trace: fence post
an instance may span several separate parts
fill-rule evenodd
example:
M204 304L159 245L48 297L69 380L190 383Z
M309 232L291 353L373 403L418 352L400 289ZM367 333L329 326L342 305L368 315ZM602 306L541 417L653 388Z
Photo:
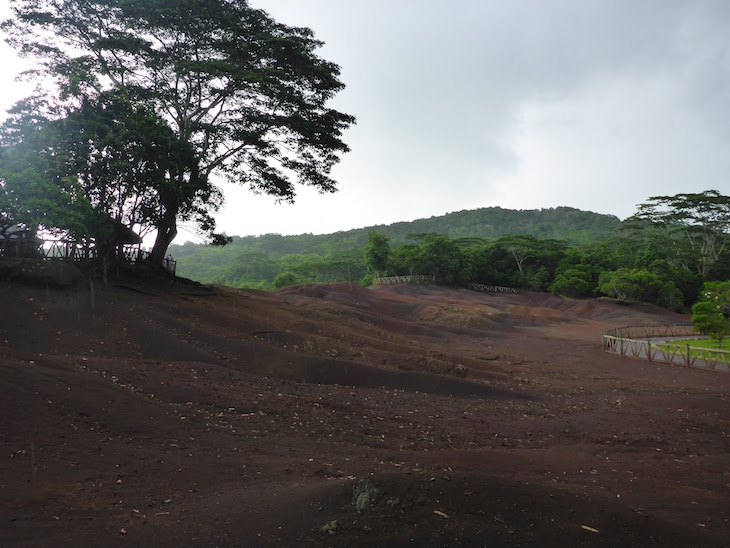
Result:
M685 362L687 367L690 367L690 345L688 344L686 344L686 355Z
M651 339L647 339L647 347L648 361L652 362L651 345Z
M620 356L624 357L623 344L623 338L621 337L619 337L619 342Z

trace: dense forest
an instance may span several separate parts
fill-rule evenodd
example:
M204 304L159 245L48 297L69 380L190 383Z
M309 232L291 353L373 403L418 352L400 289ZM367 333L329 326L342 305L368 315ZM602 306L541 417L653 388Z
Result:
M389 225L381 225L324 235L307 234L292 236L273 234L241 237L233 236L230 244L224 247L209 246L189 243L179 246L171 246L170 251L178 261L178 271L181 275L206 283L219 283L236 287L273 288L272 283L278 274L297 274L286 278L308 283L316 283L343 280L360 282L367 270L362 258L369 233L375 232L389 239L392 245L405 244L412 240L413 235L435 233L454 239L477 238L489 240L510 234L526 234L545 239L559 239L568 243L586 243L600 241L614 234L621 224L618 218L565 207L551 209L515 211L496 207L451 213L441 216Z
M170 248L178 262L178 274L203 282L269 290L298 283L326 283L348 281L369 285L375 276L399 275L412 273L433 275L439 283L457 286L474 282L556 293L571 297L609 297L624 301L650 302L675 310L685 310L695 301L705 281L730 278L730 255L724 244L728 237L726 227L704 226L696 220L662 216L662 212L676 214L671 205L650 202L641 206L637 214L623 223L615 217L564 207L550 209L517 211L493 208L459 212L432 218L323 235L284 236L272 234L255 237L234 237L229 245L221 247L188 243ZM712 202L714 198L727 199L712 191L693 196ZM712 240L712 246L699 244L713 234L721 239ZM709 257L709 247L715 250Z

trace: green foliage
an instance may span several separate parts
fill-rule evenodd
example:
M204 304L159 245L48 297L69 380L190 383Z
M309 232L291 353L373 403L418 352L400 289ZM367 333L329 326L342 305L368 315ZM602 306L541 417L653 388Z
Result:
M277 287L294 283L315 283L338 279L357 280L364 285L372 284L374 261L391 275L435 274L440 283L460 285L472 282L552 292L572 297L594 297L602 294L630 302L647 302L678 311L694 302L701 286L701 276L673 264L667 250L651 239L635 235L615 234L590 245L572 244L551 238L542 239L533 235L510 235L491 240L476 235L452 238L442 234L412 234L403 241L391 241L384 232L371 232L357 231L343 232L327 236L304 235L288 237L277 235L241 238L234 237L231 245L221 251L227 257L219 259L226 264L242 253L255 252L266 253L276 265L278 281L273 282ZM188 244L176 249L179 272L188 275L194 257L204 248ZM214 259L208 257L195 263L194 277L212 267Z
M84 99L81 106L67 109L49 108L41 101L26 101L15 107L0 130L4 143L9 143L0 175L11 188L17 178L38 182L28 186L34 194L25 196L18 202L28 208L36 199L54 205L39 225L62 232L77 240L93 241L99 253L107 254L133 228L142 235L159 225L160 200L175 200L180 218L196 220L202 227L215 225L208 210L215 209L222 199L219 192L200 177L189 177L183 186L172 180L170 174L182 171L198 173L193 152L188 144L177 140L171 129L143 106L133 105L111 93L102 93L93 99ZM13 167L18 165L18 151L27 159L20 174L13 173Z
M645 268L637 269L620 268L614 271L608 271L601 274L599 280L598 290L603 294L624 302L645 302L654 304L678 311L683 307L683 295L677 288L672 280L665 280L657 274Z
M360 279L358 283L363 287L367 287L372 285L375 277L373 273L371 272L366 272L366 274Z
M297 276L292 272L288 271L277 274L273 282L274 287L278 289L284 287L296 284L298 281Z
M367 242L365 247L364 258L365 265L370 273L374 272L378 276L387 269L388 264L390 257L390 247L387 238L373 231L368 233Z
M272 283L279 272L276 263L269 258L266 254L258 252L247 252L239 255L231 266L226 271L224 275L227 284L236 287L257 287L260 282Z
M524 234L530 235L542 240L556 239L575 244L584 244L593 243L610 237L622 226L620 221L616 216L598 214L567 207L563 207L535 210L513 210L494 207L450 213L442 216L408 222L397 223L387 226L376 226L366 230L376 230L393 241L404 242L411 233L438 233L453 239L478 237L493 240L505 235Z
M730 281L723 282L706 282L699 301L692 308L693 313L692 321L695 326L702 334L707 335L718 342L718 346L722 348L722 342L724 338L730 335Z
M684 300L682 292L675 286L674 282L670 280L663 284L661 288L656 302L658 305L673 311L680 312L684 307Z
M555 293L573 297L583 297L590 296L595 289L595 285L591 279L590 273L576 268L569 268L556 276L552 284L549 285L549 291Z
M690 357L698 356L703 357L707 355L706 353L696 349L707 349L730 350L730 340L726 339L725 338L721 347L717 340L709 339L683 339L671 341L666 341L666 343L660 343L660 346L667 350L671 346L678 346L683 347L690 346Z
M26 102L21 107L37 109L33 116L16 116L14 111L0 134L0 234L16 224L35 232L40 228L77 235L83 234L93 214L93 207L88 197L84 195L79 179L62 168L71 158L65 147L58 147L61 140L58 126L49 124L47 119L36 111L42 107L36 102ZM17 138L22 133L24 138Z
M730 237L730 197L721 194L715 190L708 190L701 193L685 193L672 196L659 196L650 198L648 202L640 204L637 214L626 221L626 228L635 231L642 231L661 248L670 249L676 264L688 270L694 270L705 279L726 248Z
M417 262L419 272L425 274L432 274L438 282L451 285L461 281L461 272L464 266L464 259L460 247L452 240L439 234L427 234L417 237L423 242L420 247L420 252Z
M629 302L648 302L652 303L656 302L663 284L660 278L646 269L630 269L622 268L616 271L603 273L599 280L599 291L604 294L622 301Z
M327 107L327 102L344 87L339 78L339 67L318 57L315 51L322 46L309 29L284 26L244 1L214 0L58 0L54 1L18 0L12 6L14 18L1 24L9 43L40 62L42 74L53 79L61 92L55 104L83 105L106 96L131 105L128 111L144 110L154 145L160 145L162 133L167 132L175 151L183 151L188 157L186 163L153 166L154 183L166 183L155 190L157 239L151 255L160 261L177 233L177 221L189 218L197 221L202 232L211 236L215 225L209 213L219 204L219 195L209 178L215 173L286 202L295 200L295 183L313 186L323 192L334 192L337 184L328 174L348 147L340 137L355 118ZM124 168L122 151L138 161L157 163L158 146L125 148L125 136L104 133L114 152L107 167L113 179L116 168ZM95 160L95 167L104 167L103 154ZM125 122L112 127L126 128ZM108 111L95 109L96 115Z
M487 274L488 278L493 277L490 283L520 287L540 291L546 290L555 273L556 268L566 251L568 245L561 241L550 239L539 239L533 236L524 234L504 236L489 244L484 248L493 267L493 272Z

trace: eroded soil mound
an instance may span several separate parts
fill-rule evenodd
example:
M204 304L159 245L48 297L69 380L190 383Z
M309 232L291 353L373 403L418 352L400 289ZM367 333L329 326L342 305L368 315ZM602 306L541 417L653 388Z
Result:
M663 311L598 301L570 301L547 295L498 295L413 285L365 289L353 285L293 286L272 294L205 286L168 278L123 276L107 284L79 282L63 287L14 281L0 284L0 545L91 545L383 545L441 546L446 545L724 545L730 536L727 509L730 492L727 459L730 452L729 375L632 360L601 353L600 332L616 325L684 322L686 318Z

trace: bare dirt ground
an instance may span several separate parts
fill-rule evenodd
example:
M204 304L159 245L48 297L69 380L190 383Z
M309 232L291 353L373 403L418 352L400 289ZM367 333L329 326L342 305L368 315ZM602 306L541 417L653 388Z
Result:
M229 546L458 546L727 546L730 538L730 375L621 358L601 352L600 332L618 325L683 322L688 319L659 309L593 301L570 301L546 294L498 295L417 285L364 289L354 285L294 286L272 294L202 286L187 281L126 275L91 287L77 276L27 275L35 267L29 263L0 271L0 541L0 546Z

